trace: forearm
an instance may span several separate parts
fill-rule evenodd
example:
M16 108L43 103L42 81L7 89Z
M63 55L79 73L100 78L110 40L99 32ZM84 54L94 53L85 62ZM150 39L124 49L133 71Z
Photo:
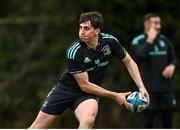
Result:
M130 75L136 84L139 89L139 90L142 94L142 96L147 98L148 105L149 103L149 95L142 81L139 71L137 64L133 61L131 57L127 54L127 55L123 60L124 64L125 64L127 69L128 69Z
M93 94L99 96L107 97L112 99L116 98L117 94L116 92L113 92L105 89L95 84L90 82L89 79L87 72L82 72L84 73L76 74L74 76L75 78L82 91L88 93Z
M130 75L136 84L139 89L142 87L144 87L144 85L141 78L137 64L133 61L131 57L128 56L128 59L125 61L124 62L126 66L126 68L127 68Z
M129 73L132 78L136 84L138 88L144 87L144 85L140 76L139 70L135 62L133 61L131 61L129 65L130 65L128 68Z
M83 86L80 86L82 91L86 92L87 93L93 94L99 96L105 97L113 99L115 99L115 98L117 94L116 92L113 92L105 89L97 85L90 82L89 82Z

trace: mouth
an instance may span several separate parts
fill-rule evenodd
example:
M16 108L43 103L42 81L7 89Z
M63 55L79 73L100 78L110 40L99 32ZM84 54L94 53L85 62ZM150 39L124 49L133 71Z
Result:
M80 39L84 40L88 39L84 36L80 36L79 35Z
M160 29L156 29L157 32L160 32Z

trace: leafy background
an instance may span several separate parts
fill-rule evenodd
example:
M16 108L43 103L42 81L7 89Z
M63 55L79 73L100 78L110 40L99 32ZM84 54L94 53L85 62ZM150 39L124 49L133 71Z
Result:
M159 13L162 18L163 26L162 32L171 39L175 47L177 57L179 60L180 52L180 46L179 42L180 32L180 19L179 15L180 9L180 0L173 0L169 2L162 0L135 0L131 1L117 0L91 0L87 1L83 0L76 1L72 0L19 0L3 0L0 5L0 128L28 128L35 118L44 99L65 69L66 65L65 52L68 47L78 36L78 20L81 12L98 10L104 15L105 26L103 32L112 34L117 37L123 45L131 54L130 45L132 38L143 31L142 22L143 15L149 12L154 12ZM109 99L102 98L99 107L99 111L95 125L95 128L141 128L141 114L137 114L129 112L124 107L119 107L116 103ZM115 59L110 66L108 70L108 75L103 85L110 90L119 91L131 91L136 90L136 86L132 81L123 64ZM177 101L173 123L173 128L180 128L180 111L179 106L180 98L178 94L180 93L180 73L179 62L178 62L175 75L172 80ZM51 128L75 128L79 125L73 114L69 109L55 123ZM156 119L154 127L161 128L160 117Z

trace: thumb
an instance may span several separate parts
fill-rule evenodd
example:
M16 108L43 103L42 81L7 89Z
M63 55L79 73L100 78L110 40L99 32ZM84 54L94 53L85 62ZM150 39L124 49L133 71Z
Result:
M131 91L123 93L126 95L124 96L127 96L131 94Z

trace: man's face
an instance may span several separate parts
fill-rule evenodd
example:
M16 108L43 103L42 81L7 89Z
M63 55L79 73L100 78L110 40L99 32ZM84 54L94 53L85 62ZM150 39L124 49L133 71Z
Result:
M145 29L148 30L152 27L159 33L161 29L161 21L160 17L153 17L149 19L145 24Z
M89 42L92 41L93 38L94 40L95 36L96 38L99 33L99 29L93 29L95 28L91 26L91 22L89 21L87 21L80 24L79 32L79 36L81 40L85 42Z

